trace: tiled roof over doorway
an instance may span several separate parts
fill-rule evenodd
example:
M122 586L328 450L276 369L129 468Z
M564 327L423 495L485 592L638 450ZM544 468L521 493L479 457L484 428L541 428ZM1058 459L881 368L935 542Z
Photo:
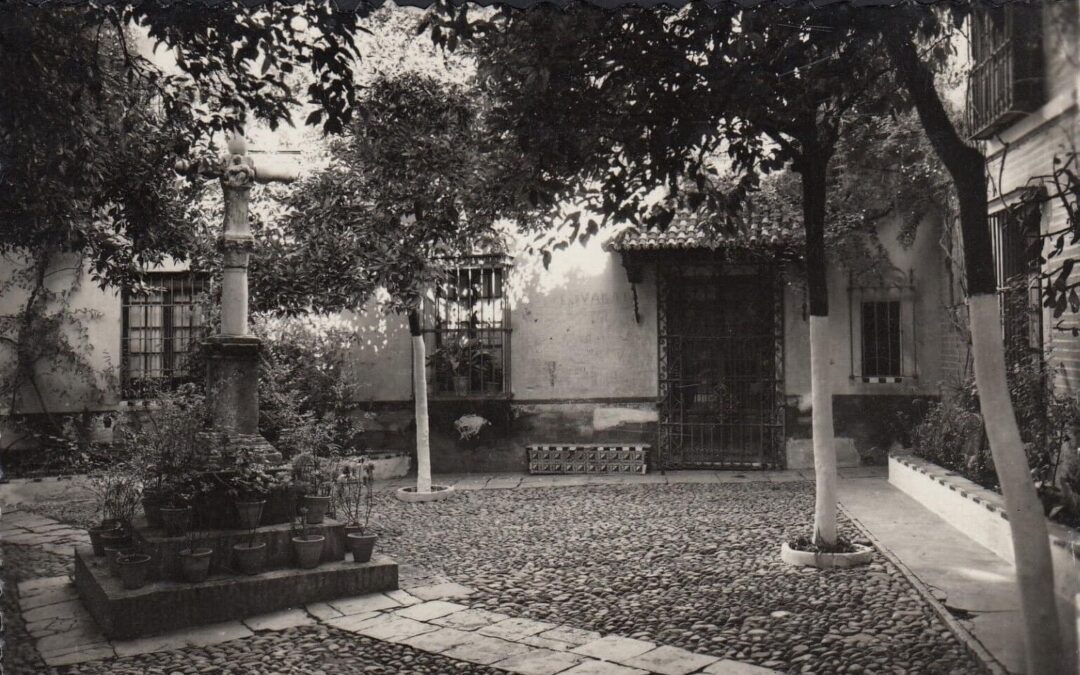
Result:
M631 226L614 236L607 244L609 250L622 252L660 250L718 249L727 248L752 249L791 249L801 251L804 239L800 206L786 191L774 183L754 195L737 214L677 214L665 230L646 230Z

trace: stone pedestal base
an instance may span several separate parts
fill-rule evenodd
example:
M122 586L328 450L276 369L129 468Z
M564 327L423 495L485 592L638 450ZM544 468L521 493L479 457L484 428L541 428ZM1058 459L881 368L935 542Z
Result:
M225 431L207 431L199 434L199 444L204 450L205 467L209 470L226 469L233 465L235 458L245 454L261 462L274 466L281 464L283 460L282 455L264 438L259 434L242 434Z
M279 569L252 576L213 574L207 581L195 584L159 580L136 590L124 590L119 580L108 575L105 558L94 558L90 547L76 548L75 583L79 597L107 638L128 639L194 626L242 618L292 607L357 595L398 589L398 565L387 557L376 556L368 563L341 562L325 563L313 569Z
M280 463L282 457L258 432L258 382L261 339L247 335L215 335L205 341L208 361L206 386L213 416L213 432L206 436L206 446L211 457L226 458L236 455L242 451L250 451L269 463Z

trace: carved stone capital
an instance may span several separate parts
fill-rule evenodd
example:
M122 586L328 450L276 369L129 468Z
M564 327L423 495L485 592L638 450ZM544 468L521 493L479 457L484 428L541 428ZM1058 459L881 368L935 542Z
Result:
M223 165L221 179L224 187L234 189L246 189L251 187L255 180L255 169L254 162L251 157L244 154L231 154L223 157L222 161Z
M255 248L255 238L251 235L227 235L220 238L219 245L220 249L226 253L253 253Z

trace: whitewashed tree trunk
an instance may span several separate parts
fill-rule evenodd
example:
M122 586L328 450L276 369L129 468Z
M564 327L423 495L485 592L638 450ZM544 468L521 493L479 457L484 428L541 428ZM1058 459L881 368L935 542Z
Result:
M931 145L948 171L956 189L959 208L976 383L982 416L1009 518L1024 629L1028 675L1054 675L1067 672L1070 655L1064 653L1061 627L1056 608L1053 568L1046 523L1035 489L1008 390L1000 310L996 291L995 264L988 220L986 160L980 151L961 138L942 103L931 72L911 37L917 29L885 31L885 46L897 68L897 72L916 109Z
M830 367L829 348L828 316L810 316L811 393L812 403L812 433L816 489L813 539L818 545L833 546L837 541L837 497L836 492L837 472L832 403L832 394L829 372Z
M976 385L979 395L980 409L1008 514L1025 629L1025 641L1031 652L1027 658L1030 673L1037 675L1066 672L1066 660L1062 652L1052 571L1053 566L1044 511L1033 482L1007 386L1004 349L999 301L996 294L978 294L968 299Z
M806 243L806 265L810 336L812 419L812 439L816 485L813 542L822 547L831 547L837 544L836 464L830 371L830 351L828 287L828 265L824 236L826 216L827 190L826 176L832 148L824 146L815 139L801 139L803 154L795 166L801 175L802 202Z
M417 481L416 492L421 493L431 493L430 433L429 429L425 353L424 339L422 335L412 335L413 366L413 382L415 407L417 466Z

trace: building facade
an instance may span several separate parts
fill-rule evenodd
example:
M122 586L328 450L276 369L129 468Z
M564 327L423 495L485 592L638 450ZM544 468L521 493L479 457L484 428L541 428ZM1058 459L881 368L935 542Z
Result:
M800 224L764 219L736 238L705 235L702 228L678 221L662 233L619 232L605 241L556 253L548 270L527 257L465 261L426 309L424 322L429 361L428 383L433 465L436 472L524 470L528 445L648 444L651 469L812 467L808 320L801 262L788 252L802 247ZM829 273L833 389L839 456L846 465L882 461L892 445L904 443L908 418L918 414L920 401L938 395L942 373L938 350L944 318L940 222L927 218L910 246L899 243L899 222L886 223L877 233L886 254L871 274L856 278L842 259L834 260ZM371 308L350 318L363 339L351 355L354 380L363 392L367 443L378 450L411 449L414 434L408 326ZM476 436L462 437L459 420L475 415L485 420ZM440 359L466 365L456 371Z
M1047 274L1059 268L1063 261L1080 254L1078 246L1069 242L1053 256L1056 234L1071 228L1068 208L1053 178L1060 169L1075 166L1077 146L1078 26L1077 2L1008 4L995 8L982 7L969 18L970 49L967 55L966 132L982 149L987 159L990 222L1007 349L1013 357L1028 353L1045 353L1058 393L1076 394L1080 385L1080 343L1071 330L1079 325L1072 309L1057 317L1041 301ZM962 262L955 228L946 228L943 244L951 329L942 333L941 351L946 382L961 382L970 376L972 367L962 284Z

